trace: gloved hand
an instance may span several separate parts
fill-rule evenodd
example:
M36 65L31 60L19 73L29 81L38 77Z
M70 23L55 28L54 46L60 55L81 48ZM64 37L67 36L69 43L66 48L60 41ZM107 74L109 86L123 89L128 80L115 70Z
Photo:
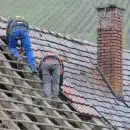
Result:
M35 69L37 68L30 68L30 70L33 75L38 73L39 72Z

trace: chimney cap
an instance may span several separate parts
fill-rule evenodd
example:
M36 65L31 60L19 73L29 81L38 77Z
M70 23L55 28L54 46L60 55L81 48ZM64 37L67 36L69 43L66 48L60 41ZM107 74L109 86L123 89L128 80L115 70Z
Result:
M126 9L118 7L115 5L109 5L104 7L99 7L95 8L98 10L96 11L101 11L107 9L115 9L115 8L119 9L123 11Z

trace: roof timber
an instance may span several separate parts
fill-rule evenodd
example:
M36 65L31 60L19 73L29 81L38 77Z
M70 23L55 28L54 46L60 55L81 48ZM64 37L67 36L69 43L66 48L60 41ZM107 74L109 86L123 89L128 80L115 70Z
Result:
M77 120L79 121L71 119L65 119L69 121L74 121L75 122L87 124L97 126L101 126L105 128L109 128L105 126L103 126L103 122L101 125L98 125L91 123L86 122L81 120L82 121ZM7 93L18 95L20 94L17 94L14 92L9 91L0 89L0 91ZM77 112L74 112L70 110L66 111L68 110L60 110L68 113L67 114L68 116L70 111L73 115L73 113L77 113L78 114ZM56 118L57 117L52 116L42 115L44 116L52 118ZM18 103L23 104L22 102L12 101L8 101L10 102L14 102ZM34 99L34 96L31 96L27 95L27 97L33 97ZM59 119L63 120L66 118L57 118ZM44 109L48 109L50 108L43 107ZM6 100L0 99L1 101L5 101ZM32 116L34 114L35 116L35 113L32 113ZM26 97L26 95L21 95L24 96ZM11 111L9 110L7 109L7 111ZM20 112L20 113L22 112L18 111L16 112ZM6 102L8 102L7 99ZM59 111L58 108L57 111ZM24 113L29 113L27 112L26 112ZM63 102L62 104L64 105ZM50 101L49 99L48 101ZM39 106L41 107L43 106ZM66 107L65 105L64 107ZM51 108L53 109L55 108ZM36 98L36 97L35 96L35 98ZM6 109L5 108L5 110L6 110ZM50 109L50 110L51 110L51 109Z
M22 120L13 119L5 118L0 118L0 120L11 122L13 121L14 122L18 122L26 124L32 124L33 126L33 124L37 125L41 125L54 128L63 128L69 130L83 130L85 129L77 128L70 128L63 126L53 125L49 125L45 123L36 122L30 121L32 122L27 121L29 122Z
M12 130L20 130L20 128L13 122L9 122L7 125L7 122L3 122L1 123L7 126L9 125ZM0 117L9 118L7 114L3 111L0 111ZM2 107L0 103L0 109ZM0 128L0 130L1 130L1 129Z
M20 96L20 100L21 99L23 100L28 104L32 104L33 106L33 103L31 102L32 101L27 98L24 98L22 99L22 96ZM37 108L33 108L32 106L34 112L35 111L37 113L42 114ZM15 92L17 92L21 93L21 91L17 90L15 90L16 88L15 89L14 87ZM39 117L37 117L37 120L39 120ZM43 122L44 119L40 120Z

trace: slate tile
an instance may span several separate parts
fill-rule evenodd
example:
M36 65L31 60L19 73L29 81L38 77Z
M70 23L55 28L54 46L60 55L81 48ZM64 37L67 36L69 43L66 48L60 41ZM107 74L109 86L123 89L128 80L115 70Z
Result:
M83 55L84 56L90 59L90 54L85 52L80 52L81 56Z
M78 44L74 44L76 43L72 41L69 41L70 44L69 45L70 49L71 47L72 49L77 51L78 50L83 50L84 46L83 48L83 45Z
M127 124L126 128L130 128L130 123L128 124Z
M48 42L46 41L42 41L37 39L31 38L31 40L35 43L40 44L41 48L44 48L44 46L48 46Z
M124 70L123 73L125 75L130 75L130 71L126 70Z
M130 64L130 60L124 60L123 63L125 66L129 66Z
M93 116L100 117L100 115L96 110L89 106L78 104L73 103L72 106L75 107L76 110L82 113L88 114Z
M39 34L41 37L41 39L46 40L46 36L45 35L47 34L40 32Z
M88 94L86 93L90 93L88 92L92 90L88 88L86 90L87 85L86 87L79 87L79 91L87 94L86 95Z
M89 53L90 60L91 59L96 60L97 56L96 58L96 55L92 54Z
M3 30L4 29L7 27L7 23L0 22L0 26Z
M90 100L88 99L94 100L95 100L95 99L92 94L91 94L87 92L80 92L83 97L85 97L85 99Z
M40 51L35 51L34 56L35 54L35 57L42 59L43 55L44 54Z
M52 41L53 43L53 36L49 34L44 34L44 38L45 36L47 41Z
M46 51L51 51L52 49L50 47L44 46L43 50Z
M59 45L55 43L48 42L50 47L52 48L59 49Z
M94 104L97 110L102 114L104 114L104 111L106 111L105 114L107 113L107 109L105 109L102 107L98 105Z
M125 80L123 81L124 89L123 88L124 91L128 89L129 91L128 86L130 86L128 82L128 81Z
M66 68L70 69L71 72L75 72L76 74L76 71L80 71L75 68L78 67L73 64L71 64L71 63L67 61L68 62L64 62L65 70Z
M61 46L62 42L64 46L65 45L65 41L67 40L64 39L59 37L59 38L56 39L58 40L57 43L58 41Z
M38 64L40 63L40 59L36 58L35 60L37 65Z
M40 47L35 44L32 44L32 48L35 50L36 50Z
M73 70L70 68L66 67L65 70L66 71L70 73L79 74L80 74L80 71L78 70Z
M125 116L130 118L130 109L128 109L128 107L125 106L123 107L122 107L122 110L124 112L124 114L126 114ZM127 114L126 114L127 113Z
M64 76L68 78L70 78L70 74L72 74L65 71Z
M59 38L57 38L58 37L52 36L50 35L50 37L48 36L49 39L47 40L51 41L57 44L57 45L60 44L60 41ZM48 34L49 35L49 34Z
M68 40L62 39L62 42L59 43L64 46L70 47L70 42Z
M130 66L125 66L124 64L123 69L130 70Z
M30 37L38 38L36 39L41 39L41 37L38 32L32 30L31 29L29 33Z
M124 75L123 78L125 80L130 80L130 76Z
M4 30L0 28L0 35L5 35L6 34L6 30Z
M102 116L106 118L108 120L110 120L111 119L110 115L106 113L102 113Z
M130 53L123 53L123 57L126 59L130 59L130 56L129 58L130 54Z

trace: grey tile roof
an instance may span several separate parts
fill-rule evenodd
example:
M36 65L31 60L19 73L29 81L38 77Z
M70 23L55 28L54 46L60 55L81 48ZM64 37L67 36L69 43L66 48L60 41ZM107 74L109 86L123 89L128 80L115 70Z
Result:
M96 59L97 55L96 50L96 44L92 44L88 43L84 44L83 42L80 43L73 41L73 39L68 40L54 36L50 34L45 34L43 33L44 40L42 49L52 50L52 49L62 55L65 56L66 60L65 65L65 76L64 74L65 80L67 80L68 81L63 88L64 91L65 87L65 86L69 86L69 82L71 87L78 91L78 95L82 97L86 100L85 104L91 106L92 106L104 117L111 123L115 126L119 128L119 129L128 128L130 127L130 110L124 103L117 101L115 97L114 97L109 89L95 68L97 63ZM124 91L125 101L129 106L130 104L130 77L129 79L130 71L130 66L129 68L130 63L130 59L127 58L130 57L130 53L126 52L124 52L124 69ZM75 103L80 104L82 100L77 100L77 102L75 102L73 98L72 98L70 99L70 95L72 97L74 96L73 92L69 91L68 96L64 93L70 100ZM49 47L44 47L44 43L46 45L47 42L48 46ZM71 105L77 109L78 105L77 106ZM84 111L84 113L89 113L88 111ZM70 87L67 88L70 89ZM80 106L83 107L82 105Z
M123 81L124 87L124 95L125 101L130 108L130 51L125 50L124 53L123 57L124 57L123 65L124 73L124 83Z
M48 102L46 98L42 98L43 94L42 93L41 81L36 75L32 75L30 71L28 70L27 63L22 61L25 65L25 68L21 70L16 68L14 63L12 62L18 63L18 62L11 60L11 56L8 50L8 49L7 45L3 42L2 42L0 38L0 95L0 125L1 129L8 128L9 130L9 128L17 130L33 130L43 130L46 126L51 127L53 128L48 128L46 129L51 129L58 130L64 128L62 129L75 130L92 130L92 127L96 126L103 125L105 126L103 127L108 127L100 120L101 116L93 107L89 105L87 106L84 104L83 106L84 101L86 101L83 97L79 97L79 95L71 95L68 96L74 101L77 101L77 99L82 99L82 104L79 104L76 102L71 102L69 103L61 101L60 108L62 109L55 108L52 103ZM40 60L46 46L50 50L49 41L45 41L44 45L44 49L41 45L38 45L38 43L42 43L39 36L37 32L36 33L37 37L34 36L35 32L30 40L33 40L32 46L33 46L36 58L36 60ZM85 116L89 116L89 120L85 120L81 118L81 111L84 112L89 113ZM5 33L4 27L6 27L6 25L1 22L0 27L0 35ZM77 112L73 109L70 106L71 103L74 107L77 107ZM92 124L93 120L94 119L98 120L97 123ZM74 91L70 89L72 93L73 92ZM74 92L79 93L75 90ZM66 86L67 90L69 89ZM74 76L72 73L72 77ZM67 83L67 79L66 81L66 85ZM69 71L73 69L68 70Z
M32 45L35 55L37 63L38 62L44 52L52 50L58 52L58 53L66 58L66 60L64 64L65 66L64 85L62 86L63 92L63 94L67 97L71 104L77 111L81 111L86 114L90 114L92 116L97 116L97 114L100 118L100 115L106 119L113 125L120 130L125 130L126 128L130 128L130 77L129 79L130 71L130 53L125 50L124 51L123 65L124 73L124 89L125 103L116 100L116 99L112 94L110 90L102 79L100 75L96 69L97 62L96 60L97 54L96 50L97 48L96 44L90 43L89 42L77 41L72 38L61 37L61 36L57 34L53 34L49 32L42 32L35 29L32 29L30 32L31 42L32 40ZM6 27L6 24L2 23L1 22L0 27L1 28ZM86 111L80 110L84 108L85 107L84 106L86 107ZM65 91L66 89L71 90L69 91ZM81 97L84 101L82 103ZM4 33L3 28L2 31ZM93 112L90 111L92 110Z

